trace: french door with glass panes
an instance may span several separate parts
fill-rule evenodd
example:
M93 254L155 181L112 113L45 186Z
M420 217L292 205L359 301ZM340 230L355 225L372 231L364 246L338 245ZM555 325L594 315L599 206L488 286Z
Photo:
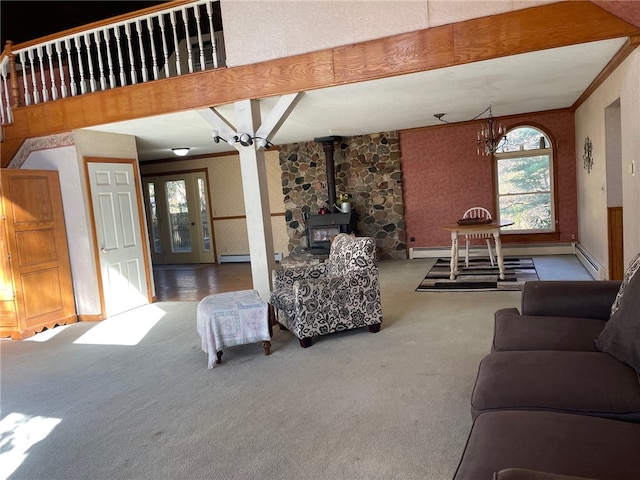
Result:
M153 264L214 263L215 258L211 227L207 178L205 172L191 172L187 173L175 173L144 177L144 189Z

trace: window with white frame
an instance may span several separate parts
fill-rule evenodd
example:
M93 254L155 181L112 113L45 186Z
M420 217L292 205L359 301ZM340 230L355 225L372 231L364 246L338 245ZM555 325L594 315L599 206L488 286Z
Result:
M507 140L494 155L496 166L496 188L498 212L500 221L511 220L515 224L501 229L507 233L534 233L551 232L555 230L555 221L553 167L554 150L549 137L538 128L530 126L518 126L507 132Z

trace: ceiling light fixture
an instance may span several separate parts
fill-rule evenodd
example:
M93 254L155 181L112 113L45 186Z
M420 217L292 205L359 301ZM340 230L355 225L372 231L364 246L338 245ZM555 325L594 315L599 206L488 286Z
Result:
M259 148L263 148L267 150L274 145L271 142L265 138L259 137L253 137L246 133L239 134L227 139L219 135L217 130L213 130L212 133L213 139L215 143L220 143L221 140L231 145L239 143L243 146L249 146L253 145L254 141Z
M477 119L488 111L489 115L487 122L483 125L478 133L477 140L477 151L478 155L484 155L489 156L494 154L508 142L505 128L499 123L495 119L492 114L492 109L491 105L482 112L470 120L472 121ZM433 116L440 121L448 124L452 123L443 119L445 113L438 113Z
M244 133L239 136L238 140L242 146L249 146L253 145L253 139L249 134L245 133Z
M175 147L177 148L172 148L173 153L178 156L186 156L188 153L190 149L189 147Z
M480 129L477 136L477 151L478 155L490 156L494 154L503 146L507 143L506 129L498 121L497 123L492 114L491 104L487 109L475 118L477 118L488 110L489 112L489 116L486 123Z
M451 123L443 119L445 113L436 113L438 114L434 114L434 118L435 117L440 121L444 123Z

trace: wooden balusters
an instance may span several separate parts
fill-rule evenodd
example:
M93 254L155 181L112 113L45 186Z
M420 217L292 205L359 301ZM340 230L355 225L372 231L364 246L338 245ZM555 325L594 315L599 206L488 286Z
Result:
M154 25L153 18L147 18L146 20L147 24L147 28L148 38L150 44L152 61L152 69L153 79L156 80L158 79L158 69L157 56L153 32L154 34Z
M50 77L51 90L51 94L52 100L58 99L58 91L56 83L55 75L55 71L53 65L53 59L52 44L48 43L50 44L46 44L46 51L48 62L48 66Z
M181 75L180 55L178 38L177 35L176 22L175 11L170 11L170 20L172 28L173 33L174 49L175 57L176 75ZM167 77L171 76L169 70L167 72Z
M65 71L62 60L62 46L60 41L55 41L55 48L56 54L58 61L58 69L60 81L60 93L62 98L67 98L68 92L66 80Z
M209 25L209 32L210 40L212 47L212 59L214 68L218 68L218 62L217 47L213 22L213 8L211 3L207 3L206 8Z
M203 41L202 34L202 30L200 22L200 11L197 6L193 9L196 20L197 33L197 37L199 49L199 53L200 71L205 70L205 65L206 65L204 53ZM192 42L188 42L189 44Z
M177 6L156 10L137 17L133 14L115 23L105 23L88 29L78 28L66 31L64 35L39 44L33 43L11 51L10 44L6 53L14 59L4 60L3 81L0 81L0 97L6 104L0 108L4 112L20 106L30 106L44 102L155 80L172 77L220 66L218 50L223 43L217 42L214 27L214 0L198 0L191 3L180 2ZM6 114L2 119L3 124L7 122ZM14 68L17 62L23 68ZM14 64L11 70L8 65Z
M43 50L42 46L38 46L36 49L39 64L40 74L42 101L45 102L49 101L49 96L48 91L46 85L46 81L44 65L43 58Z

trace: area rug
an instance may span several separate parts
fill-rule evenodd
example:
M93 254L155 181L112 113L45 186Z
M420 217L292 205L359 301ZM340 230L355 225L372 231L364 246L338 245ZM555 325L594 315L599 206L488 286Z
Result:
M469 258L469 268L465 267L464 257L459 260L459 273L454 280L450 280L450 258L439 258L415 290L419 292L430 291L491 291L522 290L524 282L538 280L538 276L532 258L528 257L504 257L505 279L500 281L498 265L492 267L488 258Z

